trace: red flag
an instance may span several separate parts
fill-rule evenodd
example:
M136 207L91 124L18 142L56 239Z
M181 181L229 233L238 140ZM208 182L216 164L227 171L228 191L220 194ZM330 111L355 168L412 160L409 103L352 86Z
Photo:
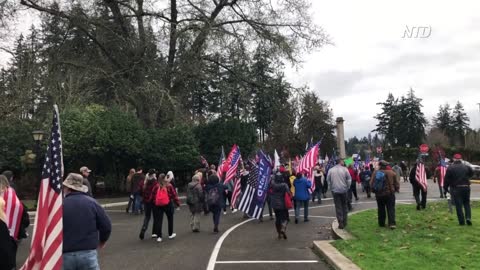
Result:
M44 163L35 220L35 225L33 233L30 254L25 263L20 270L60 270L62 267L63 226L63 220L62 195L61 190L62 186L61 182L63 177L63 161L60 125L58 110L56 104L54 107L54 117L52 123L51 136Z
M416 180L420 185L425 193L427 190L427 180L425 168L424 164L420 162L420 163L417 164L416 173Z
M224 171L226 167L226 176L224 180L224 184L226 184L235 177L239 163L241 159L240 148L236 145L235 144L232 148L231 152L229 154L228 158L225 163L227 165L224 165Z
M6 203L5 206L6 224L10 232L10 236L17 240L18 240L20 226L23 213L24 209L23 206L18 198L14 189L10 187L4 192L3 198Z

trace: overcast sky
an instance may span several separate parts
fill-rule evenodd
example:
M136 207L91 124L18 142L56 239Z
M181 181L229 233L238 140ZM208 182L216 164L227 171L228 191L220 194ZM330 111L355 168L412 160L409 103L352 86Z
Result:
M478 104L480 100L480 21L480 1L372 1L336 0L338 1L312 1L315 22L322 26L331 37L334 45L325 47L317 52L306 55L304 64L297 70L290 69L287 73L290 80L297 86L306 84L318 93L321 98L330 102L335 117L342 116L345 120L345 137L365 136L377 125L373 116L380 112L380 107L375 104L385 100L390 91L397 97L406 94L411 87L423 101L423 110L429 121L436 113L440 104L449 103L453 107L457 100L463 104L474 128L480 128L480 113ZM431 35L427 38L403 38L407 25L410 29L419 26L431 27Z
M430 122L438 110L438 106L447 102L453 107L457 100L462 102L470 118L472 128L480 128L480 112L477 104L480 100L480 12L480 2L472 1L377 1L370 0L358 1L353 0L313 1L312 11L316 23L322 26L329 35L334 45L329 45L316 52L305 54L303 65L296 69L288 68L287 73L289 80L297 86L308 85L319 94L322 99L329 101L335 117L344 116L346 138L354 136L362 137L375 128L376 122L373 116L381 110L375 103L385 100L390 91L397 97L406 94L411 87L423 101L423 110ZM420 26L432 28L429 38L403 38L406 29ZM19 29L26 30L36 17L25 15L19 24ZM4 64L7 55L0 53L0 64Z

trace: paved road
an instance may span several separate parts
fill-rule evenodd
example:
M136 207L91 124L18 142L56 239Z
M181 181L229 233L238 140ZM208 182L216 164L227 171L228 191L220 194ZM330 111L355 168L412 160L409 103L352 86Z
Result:
M192 270L205 269L209 270L246 269L250 270L265 269L276 269L281 270L294 269L316 270L331 269L311 250L312 240L322 240L331 238L330 225L334 215L333 201L329 197L320 205L316 204L310 204L310 222L290 223L288 230L289 240L277 240L273 222L267 216L263 223L253 220L243 219L241 212L234 214L229 213L221 217L220 234L213 234L211 216L203 216L201 222L201 232L196 234L189 231L189 214L187 208L183 206L175 215L175 230L177 237L173 240L164 239L163 243L157 243L147 235L144 241L139 240L138 235L144 217L125 214L123 206L108 210L113 226L112 236L105 249L100 251L100 259L101 269L111 270L126 269L173 269ZM360 200L354 204L354 211L376 207L375 199L368 199L358 186ZM413 198L410 183L401 183L401 193L397 195L398 203L411 203ZM17 259L20 266L28 254L29 243L23 242L19 248ZM429 199L438 199L439 193L436 184L430 183ZM480 197L480 184L473 187L472 197ZM412 204L412 211L416 208ZM377 222L373 219L372 224Z

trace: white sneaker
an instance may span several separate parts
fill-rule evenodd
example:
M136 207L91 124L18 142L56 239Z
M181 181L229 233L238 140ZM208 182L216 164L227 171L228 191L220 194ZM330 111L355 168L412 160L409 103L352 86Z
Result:
M158 242L162 242L162 238L158 237L156 241Z
M159 237L155 234L152 234L151 236L152 238L156 238Z
M222 213L225 215L228 213L225 211Z
M239 210L235 209L231 211L233 212L231 213L235 213Z
M168 237L170 238L168 239L174 239L176 237L176 233L174 233Z

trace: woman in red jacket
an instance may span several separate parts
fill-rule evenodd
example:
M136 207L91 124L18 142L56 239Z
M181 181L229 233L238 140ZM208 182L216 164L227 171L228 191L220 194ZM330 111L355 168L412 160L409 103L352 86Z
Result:
M142 241L144 238L145 232L148 228L149 223L151 218L154 207L155 195L156 191L158 188L159 184L156 177L154 169L150 169L146 177L145 182L142 187L142 196L145 210L144 214L145 214L143 225L139 237ZM152 228L152 238L156 238L157 236Z
M163 217L164 213L167 217L168 223L168 231L169 239L173 239L176 237L176 233L173 232L173 219L175 208L180 206L180 202L177 194L175 189L171 183L170 184L170 179L167 179L164 174L160 174L159 179L159 186L155 194L154 220L154 232L158 237L156 242L162 242L162 233Z

